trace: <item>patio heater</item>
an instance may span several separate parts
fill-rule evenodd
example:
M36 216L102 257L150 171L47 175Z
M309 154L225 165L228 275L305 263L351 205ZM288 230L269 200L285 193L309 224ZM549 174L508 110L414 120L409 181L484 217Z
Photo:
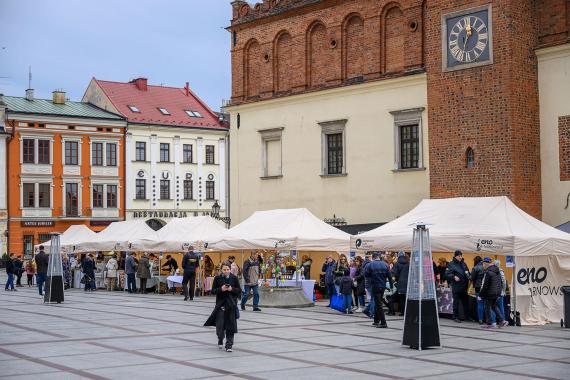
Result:
M416 223L413 232L413 239L408 281L406 303L404 319L404 330L402 344L418 350L429 347L441 347L439 329L439 323L436 291L429 231L425 223Z
M64 290L63 273L62 260L60 252L60 237L59 233L51 233L51 244L48 265L47 279L46 279L44 295L44 303L60 303L64 301Z

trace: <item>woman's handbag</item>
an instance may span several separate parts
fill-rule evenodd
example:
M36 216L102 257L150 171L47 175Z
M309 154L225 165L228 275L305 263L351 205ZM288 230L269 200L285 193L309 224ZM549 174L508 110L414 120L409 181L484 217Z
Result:
M345 312L344 302L344 298L343 296L338 294L334 294L331 298L330 307L335 310L342 312Z

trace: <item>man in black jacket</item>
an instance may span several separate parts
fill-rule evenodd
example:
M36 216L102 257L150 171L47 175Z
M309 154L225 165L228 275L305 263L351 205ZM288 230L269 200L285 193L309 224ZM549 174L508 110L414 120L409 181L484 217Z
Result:
M493 328L497 326L496 324L491 322L491 309L495 312L498 324L498 327L504 327L508 325L508 323L505 319L501 310L497 304L497 300L500 296L503 288L502 284L502 280L499 268L496 267L489 256L483 259L483 267L485 272L479 294L484 301L485 311L485 316L487 324L480 327L485 328Z
M477 301L477 311L479 323L482 324L484 315L484 302L479 295L480 291L484 274L483 263L483 259L479 256L474 257L474 266L471 272L471 279L476 293Z
M15 269L14 262L14 255L15 254L11 253L6 263L6 269L7 277L8 277L6 282L5 289L6 291L10 290L13 291L17 291L14 287L14 273Z
M38 287L40 297L43 296L43 285L47 278L47 273L48 269L49 259L48 255L45 252L43 245L39 247L39 253L35 256L35 260L37 269L36 280Z
M398 260L392 269L392 275L396 284L398 295L398 299L400 314L402 316L404 315L406 298L408 280L409 272L409 257L403 252L399 252L398 256Z
M460 322L468 317L468 286L470 278L469 270L463 259L461 250L456 250L452 261L448 265L446 272L447 281L451 284L453 299L453 320L456 322ZM460 304L462 307L464 313L460 314Z
M176 261L171 255L167 255L166 257L166 261L162 266L162 268L168 267L168 271L173 275L178 268L178 265Z
M241 301L241 310L245 310L245 306L251 289L253 295L253 311L260 312L259 303L260 299L258 281L261 273L260 266L262 258L254 251L251 254L249 259L243 264L243 268L244 290Z
M182 285L184 293L184 301L190 300L194 300L196 281L196 270L199 266L200 256L193 251L193 247L190 246L187 253L184 256L182 262L182 267L184 271ZM190 292L189 293L188 284L190 288Z
M14 274L16 277L16 287L22 287L21 281L22 275L24 271L23 266L23 262L21 258L21 256L16 256L14 260Z

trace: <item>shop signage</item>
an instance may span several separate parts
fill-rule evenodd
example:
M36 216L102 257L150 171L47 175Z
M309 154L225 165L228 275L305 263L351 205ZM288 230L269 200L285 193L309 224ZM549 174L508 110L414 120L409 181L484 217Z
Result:
M165 210L163 211L133 211L133 218L183 218L188 217L188 211L181 211Z
M113 222L111 221L99 221L95 220L97 221L90 221L90 226L96 227L97 226L107 226L111 224Z
M54 221L22 221L21 224L22 227L49 227L54 226Z

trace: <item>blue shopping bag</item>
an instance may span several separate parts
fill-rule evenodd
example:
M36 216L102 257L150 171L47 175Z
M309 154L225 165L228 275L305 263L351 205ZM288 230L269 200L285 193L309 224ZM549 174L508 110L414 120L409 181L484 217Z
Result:
M345 312L344 304L344 300L343 296L338 294L334 294L331 299L330 306L333 309L341 312Z

